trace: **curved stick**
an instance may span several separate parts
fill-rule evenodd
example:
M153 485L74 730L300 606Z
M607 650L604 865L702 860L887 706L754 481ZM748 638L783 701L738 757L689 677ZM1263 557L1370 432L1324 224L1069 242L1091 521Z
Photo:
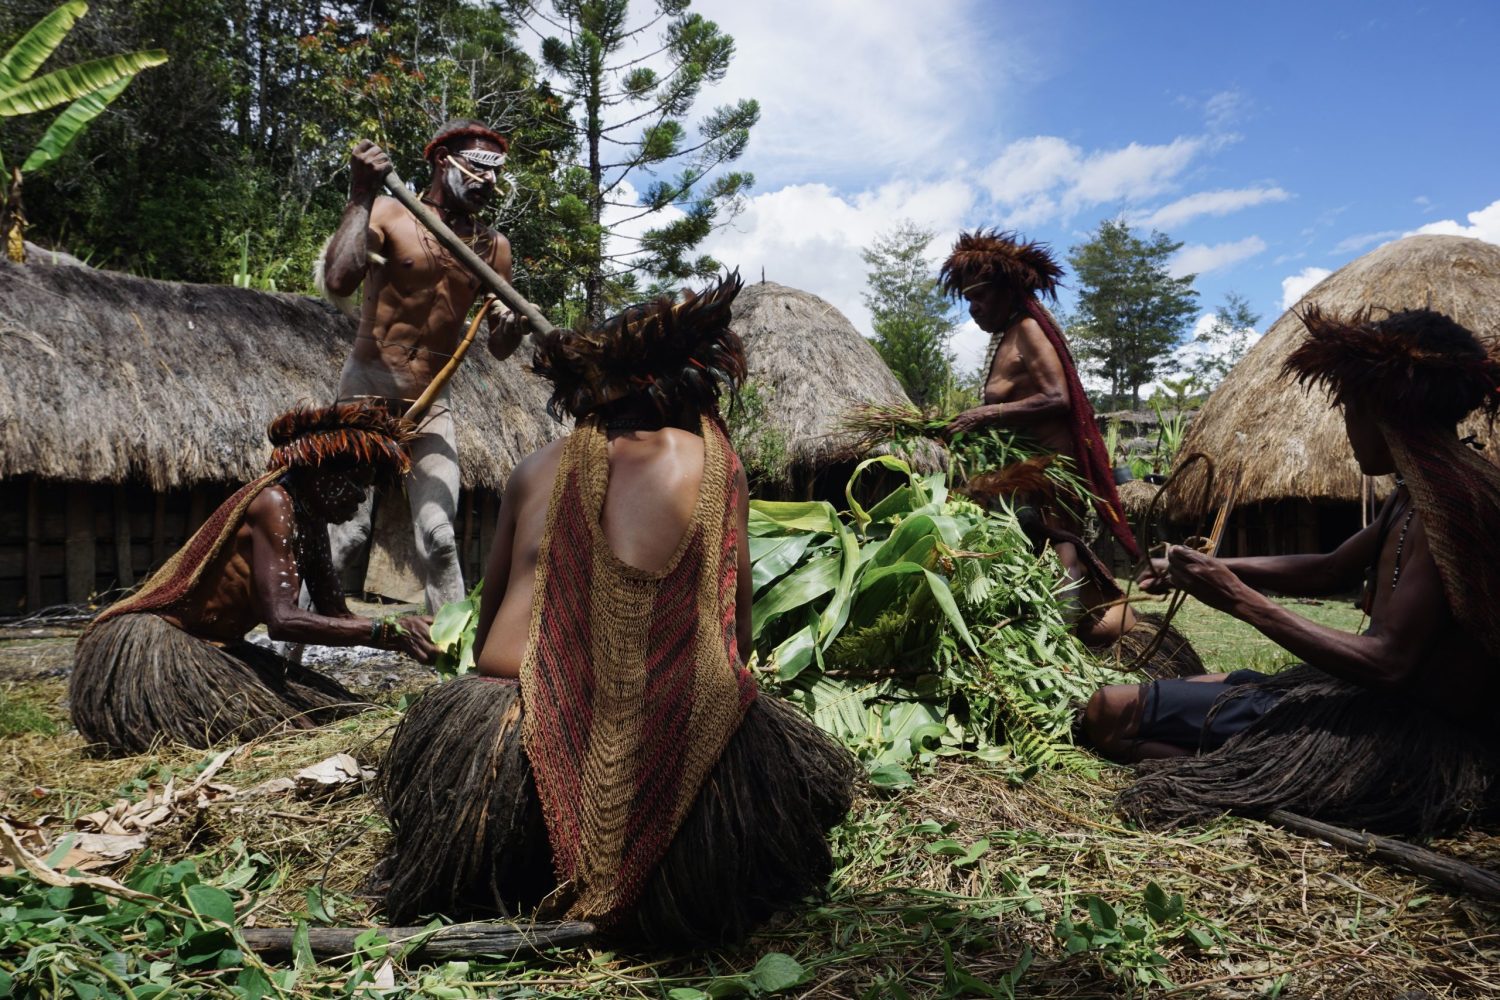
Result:
M525 317L529 322L534 333L546 333L555 329L536 306L520 295L512 285L497 273L410 191L397 173L393 169L385 175L383 182L386 190L414 215L434 236L441 244L470 270L490 292L514 312Z
M467 352L475 337L481 322L497 300L492 297L486 297L463 338L448 361L432 380L416 401L406 411L404 418L415 425L430 407L433 401L451 379Z

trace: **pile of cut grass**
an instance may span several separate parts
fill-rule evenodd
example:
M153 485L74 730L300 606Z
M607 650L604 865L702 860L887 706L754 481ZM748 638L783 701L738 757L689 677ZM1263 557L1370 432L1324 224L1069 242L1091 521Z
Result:
M941 759L917 774L913 788L865 794L835 840L840 865L827 899L805 912L780 918L739 949L653 958L582 947L527 960L484 959L396 968L391 988L362 995L620 997L684 1000L768 993L754 972L768 953L785 953L801 971L798 984L779 993L820 998L1003 996L1062 997L1160 996L1389 998L1417 989L1437 997L1500 996L1500 910L1455 896L1416 877L1383 869L1274 827L1237 818L1165 835L1126 828L1111 812L1111 800L1129 773L1109 767L1098 777L1023 768L1017 761L959 756ZM330 801L271 798L209 808L153 839L153 859L192 862L205 880L233 882L239 924L378 924L374 882L388 831L369 789ZM122 795L137 799L171 775L187 781L212 755L179 747L117 762L87 758L60 709L66 681L52 678L7 687L7 695L40 707L57 732L30 730L0 740L0 811L24 820L56 815L59 826ZM369 767L379 762L398 712L386 707L308 734L260 741L233 755L216 779L244 788L345 751ZM1260 649L1218 615L1189 603L1179 620L1215 669L1264 664ZM301 970L287 997L344 997L358 957ZM1480 864L1500 867L1500 838L1471 834L1435 845ZM237 996L233 968L184 976L179 995ZM0 972L22 960L17 952L0 949ZM120 939L111 943L124 955L140 945Z

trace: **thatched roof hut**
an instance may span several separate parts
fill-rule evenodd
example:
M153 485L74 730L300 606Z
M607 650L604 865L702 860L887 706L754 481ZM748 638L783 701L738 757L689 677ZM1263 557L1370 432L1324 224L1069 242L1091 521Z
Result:
M1500 336L1500 246L1464 237L1421 235L1389 243L1353 261L1319 283L1271 326L1206 402L1185 436L1180 455L1204 451L1224 470L1241 469L1240 506L1269 504L1289 500L1342 504L1354 511L1353 526L1358 527L1357 505L1365 487L1344 432L1342 417L1322 390L1307 390L1279 375L1283 362L1306 335L1296 313L1311 303L1330 311L1345 312L1364 306L1395 310L1429 306L1449 315L1488 341ZM1327 544L1319 538L1328 533L1309 523L1303 510L1300 544ZM1177 492L1172 516L1184 516L1181 499L1194 491ZM1481 441L1494 441L1493 433L1476 425L1464 430L1478 432ZM1496 456L1497 442L1486 453Z
M354 335L353 323L324 302L304 296L150 280L90 268L0 263L0 336L8 345L6 364L0 367L0 478L30 474L56 480L108 483L142 480L159 490L199 483L246 481L262 472L269 452L264 429L270 417L299 401L330 402ZM497 363L481 348L471 352L452 383L456 410L467 417L459 423L459 452L465 486L500 489L516 461L558 435L560 428L544 414L547 393L540 381L515 362Z
M0 489L8 515L0 520L0 615L14 608L18 589L30 607L63 599L59 549L69 550L68 600L115 583L127 584L174 547L226 489L260 474L269 452L264 428L272 415L300 401L329 402L355 332L352 322L325 303L303 296L150 280L84 267L0 263L0 339L8 353L0 372ZM545 413L546 390L517 362L497 363L481 348L471 351L453 384L463 482L482 531L487 520L482 498L494 496L518 460L562 431ZM24 544L30 558L7 558L4 549Z
M764 399L766 425L782 438L794 481L810 488L811 478L826 469L834 479L850 464L857 436L842 429L844 416L859 404L909 405L909 398L873 346L835 306L810 293L768 281L746 285L733 304L733 326L746 345L750 386ZM923 451L916 463L929 472L941 463L941 453L935 448Z

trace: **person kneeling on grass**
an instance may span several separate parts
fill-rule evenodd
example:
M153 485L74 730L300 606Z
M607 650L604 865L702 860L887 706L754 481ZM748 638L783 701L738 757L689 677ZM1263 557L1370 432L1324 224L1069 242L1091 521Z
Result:
M1343 411L1349 443L1364 475L1396 475L1396 486L1375 522L1329 554L1217 560L1180 545L1142 574L1147 589L1177 588L1252 625L1305 664L1271 678L1251 670L1100 690L1086 708L1086 733L1103 753L1121 761L1147 761L1138 780L1117 801L1122 813L1154 827L1204 820L1229 810L1259 816L1277 808L1378 832L1426 835L1495 813L1500 806L1500 742L1495 735L1500 712L1500 469L1459 440L1456 424L1476 408L1491 418L1500 406L1500 367L1471 332L1435 311L1412 309L1375 322L1366 311L1341 320L1311 308L1302 318L1309 338L1287 358L1285 374L1328 388ZM1362 634L1345 633L1304 619L1258 593L1260 587L1295 596L1333 595L1357 584L1363 571L1369 628Z
M705 294L635 306L590 332L559 331L537 337L533 367L554 385L550 408L575 417L577 430L520 462L505 489L486 575L476 640L478 672L438 685L408 709L383 765L384 800L394 834L386 912L396 923L433 913L459 917L531 911L593 922L607 932L636 943L674 948L739 940L766 917L822 890L833 868L826 834L849 810L859 765L797 709L759 692L741 658L751 642L746 478L718 414L720 393L733 391L746 372L742 344L727 324L740 279L734 274Z
M202 748L227 739L247 740L281 728L310 728L364 709L363 702L335 681L243 639L247 632L264 623L272 640L340 646L369 646L403 652L424 663L435 657L424 616L388 622L353 616L345 604L328 555L327 525L352 517L377 473L397 479L408 472L409 425L377 406L355 402L324 408L299 408L275 418L267 430L273 449L268 473L238 490L137 592L102 611L79 640L69 690L73 722L95 749L114 755L144 752L162 738ZM307 582L318 611L300 609L297 603L301 582Z

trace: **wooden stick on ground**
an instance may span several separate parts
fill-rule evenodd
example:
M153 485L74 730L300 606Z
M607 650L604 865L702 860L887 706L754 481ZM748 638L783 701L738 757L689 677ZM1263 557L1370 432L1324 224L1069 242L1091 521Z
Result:
M575 945L589 940L595 932L594 924L574 921L535 923L466 923L431 930L423 927L375 927L392 945L418 937L426 938L413 952L428 958L454 958L493 954L502 955L528 954L552 947ZM355 939L373 928L333 928L313 927L308 929L309 947L315 957L322 958L352 954L355 950ZM239 931L246 944L257 952L273 955L291 954L295 928L243 928Z
M533 333L548 333L554 328L536 306L520 295L512 285L497 273L407 188L404 182L392 169L384 178L384 184L388 192L405 206L434 236L441 244L470 270L490 292L514 312L527 318Z
M1475 897L1492 901L1500 901L1500 874L1434 851L1391 838L1378 836L1333 825L1282 810L1274 810L1265 817L1270 822L1301 834L1317 838L1361 856L1375 859L1427 877Z

